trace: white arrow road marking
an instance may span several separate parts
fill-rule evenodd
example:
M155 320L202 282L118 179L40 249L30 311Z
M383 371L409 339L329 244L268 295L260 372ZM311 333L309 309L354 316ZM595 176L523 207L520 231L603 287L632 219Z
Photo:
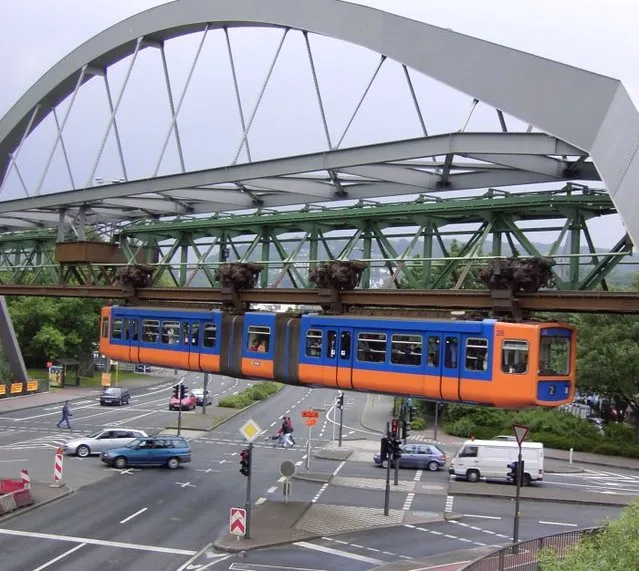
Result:
M318 551L329 554L347 558L363 562L377 565L381 565L385 561L377 559L328 547L306 542L295 542L294 545L308 549Z
M210 543L195 554L176 571L184 571L196 569L201 570L209 568L212 566L233 556L235 554L227 553L217 553L211 549L212 543ZM201 564L193 563L196 561L205 554L207 559L214 559L216 560L205 564Z

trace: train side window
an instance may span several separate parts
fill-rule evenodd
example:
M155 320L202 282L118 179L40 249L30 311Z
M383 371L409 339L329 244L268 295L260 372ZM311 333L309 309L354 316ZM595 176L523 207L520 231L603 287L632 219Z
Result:
M386 334L363 332L358 334L357 361L378 362L386 362Z
M484 338L468 338L466 341L465 356L465 369L471 371L483 371L487 370L488 340Z
M216 324L208 322L210 323L204 323L203 346L210 348L215 347L216 337Z
M340 335L340 358L344 360L350 359L351 355L351 341L352 343L351 333L347 331L342 331Z
M439 366L440 344L440 338L437 336L428 336L428 355L427 366L433 368Z
M122 328L123 322L122 318L114 318L112 324L112 338L115 339L121 339L122 337Z
M191 345L195 347L199 346L199 340L200 324L198 323L194 323L192 324L191 335Z
M391 363L396 364L416 366L421 365L422 353L422 339L421 335L392 334L391 339Z
M179 339L179 332L180 326L179 321L167 320L162 322L162 336L161 340L163 344L176 344Z
M322 349L322 331L317 329L308 329L306 336L306 356L311 357L321 357Z
M331 359L335 358L336 352L336 332L330 329L327 333L327 348L326 357Z
M445 368L456 368L458 365L458 342L457 338L453 337L446 337L445 342Z
M137 319L132 319L130 323L131 323L130 327L131 333L131 340L134 341L138 341L138 333L139 323Z
M528 363L529 345L527 341L521 340L504 340L502 346L502 371L506 373L526 373L528 369Z
M254 326L252 325L248 327L248 350L254 352L269 352L270 340L271 331L270 327L262 326Z
M145 319L142 323L142 341L148 343L154 343L158 342L159 334L159 320L151 320Z
M106 317L102 319L102 326L101 337L104 338L108 338L109 334L109 319L110 318Z

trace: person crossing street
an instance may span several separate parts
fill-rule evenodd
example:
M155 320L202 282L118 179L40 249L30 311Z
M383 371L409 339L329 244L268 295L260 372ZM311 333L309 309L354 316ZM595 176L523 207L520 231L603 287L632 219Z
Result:
M71 427L69 419L72 414L70 411L68 401L65 401L62 410L62 416L58 423L57 424L57 428L60 429L61 422L62 423L66 421L67 427L67 428L71 430Z

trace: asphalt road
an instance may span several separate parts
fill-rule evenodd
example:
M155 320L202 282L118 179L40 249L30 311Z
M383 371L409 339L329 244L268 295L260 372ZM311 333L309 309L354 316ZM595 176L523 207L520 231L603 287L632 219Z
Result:
M410 524L330 537L237 555L214 552L209 545L228 530L229 507L244 507L246 479L239 474L239 453L245 446L239 428L250 418L266 432L255 442L252 485L252 502L283 499L278 468L283 460L292 460L300 471L332 473L342 462L307 457L308 430L301 421L301 410L312 408L325 409L311 433L311 448L323 447L333 438L333 415L330 411L335 391L287 387L269 399L254 406L209 433L198 434L191 442L194 462L174 471L152 468L121 471L105 468L97 458L79 459L65 457L65 479L79 488L71 496L0 523L0 550L4 568L37 571L63 569L67 571L102 569L171 570L220 569L241 571L367 569L386 562L406 560L473 547L497 546L509 543L512 532L514 505L510 499L447 496L448 473L400 470L400 482L420 482L421 492L411 494L394 488L391 494L391 508L424 514L452 511L463 515L458 519L427 524ZM142 428L151 433L165 428L177 413L167 411L171 382L134 392L131 406L104 408L91 401L73 403L73 431L52 429L59 418L59 407L18 411L0 416L0 460L13 467L27 464L35 481L51 475L53 451L65 438L106 426ZM319 482L293 480L291 498L325 504L383 508L385 472L368 462L345 462L338 472L344 483L326 486ZM604 517L616 517L621 509L579 505L521 502L520 538L525 539L599 524ZM604 489L637 488L637 477L622 471L591 470L582 474L548 475L545 486L597 486ZM379 438L359 423L367 395L348 394L344 414L345 438ZM274 448L268 436L276 430L284 413L293 419L297 444L293 449ZM244 389L248 382L221 378L213 380L216 398ZM194 387L202 383L191 373L186 383Z

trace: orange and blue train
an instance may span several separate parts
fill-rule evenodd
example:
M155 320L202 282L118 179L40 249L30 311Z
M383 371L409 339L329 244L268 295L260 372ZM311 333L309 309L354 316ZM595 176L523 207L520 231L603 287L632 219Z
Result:
M242 315L230 315L217 310L200 310L113 306L103 308L101 318L100 351L111 359L177 369L216 373L240 378L270 380L292 385L378 393L458 403L478 404L504 408L539 406L555 407L572 401L575 395L576 329L570 323L542 322L511 323L488 319L477 321L337 315L249 312Z

